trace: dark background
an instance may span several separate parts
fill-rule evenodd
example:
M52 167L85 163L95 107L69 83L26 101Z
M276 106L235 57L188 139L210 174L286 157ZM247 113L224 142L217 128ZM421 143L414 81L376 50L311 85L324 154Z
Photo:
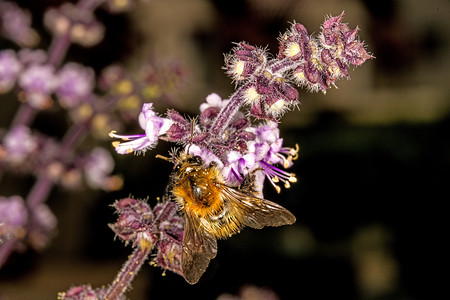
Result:
M180 276L146 265L138 276L129 295L131 299L214 299L222 293L236 293L243 284L271 287L282 299L433 299L444 295L444 262L445 218L441 204L449 200L448 189L450 158L450 109L448 77L449 57L449 1L339 1L335 0L321 1L256 1L161 0L139 5L137 9L126 14L110 15L100 10L97 15L107 26L105 41L91 49L72 47L68 59L92 65L97 71L118 59L133 69L150 53L179 60L189 71L184 89L174 104L175 108L187 114L196 114L199 105L209 93L216 92L226 99L234 88L221 69L224 53L229 52L233 42L245 40L251 44L267 46L275 55L278 35L294 20L305 25L310 33L317 32L326 15L337 15L345 10L344 20L352 28L359 25L361 38L376 58L350 72L351 81L343 80L324 95L300 91L301 109L290 112L279 126L287 147L298 143L301 149L292 170L300 181L278 195L266 184L265 197L290 209L297 216L297 224L288 227L257 230L247 229L231 239L219 242L219 254L197 285L189 286ZM154 153L166 154L171 145L162 143L145 156L114 156L116 163L115 173L124 175L125 184L122 190L112 193L87 190L72 192L57 187L53 190L48 203L58 218L58 235L43 253L16 254L0 273L0 292L4 299L55 299L57 291L63 291L76 284L87 283L97 286L109 283L132 250L116 240L107 225L116 218L110 205L114 200L132 195L139 198L149 197L150 202L163 193L171 167L167 162L154 159ZM42 31L41 48L50 40L39 24L43 9L60 1L17 1L32 12L37 29ZM25 196L33 180L29 178L4 177L0 183L1 194L20 189ZM43 114L34 124L43 130L55 130L54 122L65 123L61 118ZM7 110L2 108L2 126L7 126L16 101L6 99Z

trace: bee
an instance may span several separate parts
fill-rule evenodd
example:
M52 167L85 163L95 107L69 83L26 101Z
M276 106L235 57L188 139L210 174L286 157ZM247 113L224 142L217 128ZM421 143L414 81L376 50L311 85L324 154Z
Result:
M223 177L221 168L213 161L207 167L201 157L180 152L179 154L172 153L172 157L168 158L158 155L158 157L173 162L174 166L168 187L169 196L176 201L184 215L184 221L185 225L183 241L181 262L183 275L187 282L191 284L196 284L207 268L211 259L215 258L217 251L217 239L225 239L237 233L246 226L258 229L268 226L279 226L293 224L296 220L295 216L285 208L273 202L257 197L254 185L254 174L247 175L239 186L230 186Z

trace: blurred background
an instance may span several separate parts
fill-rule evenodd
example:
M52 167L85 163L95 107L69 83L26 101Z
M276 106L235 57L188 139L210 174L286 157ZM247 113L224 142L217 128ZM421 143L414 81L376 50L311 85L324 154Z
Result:
M448 188L450 164L450 87L449 82L450 56L450 2L443 0L420 1L404 0L249 0L236 1L204 0L156 0L136 3L136 8L124 14L112 15L99 9L97 16L106 26L105 39L95 48L71 47L67 58L93 67L96 72L116 61L122 61L131 71L148 58L177 61L186 72L183 85L169 105L184 113L194 115L207 95L215 91L225 99L233 92L234 86L222 70L224 53L228 53L235 42L244 41L254 45L265 46L275 55L277 51L277 38L293 20L304 25L310 34L319 32L321 24L328 15L336 16L345 11L344 21L352 28L359 27L361 39L376 58L350 72L351 80L341 80L325 94L300 90L300 109L287 113L279 126L286 146L300 145L299 157L292 170L300 181L278 195L267 184L264 196L286 207L296 215L297 223L292 226L259 230L247 229L235 237L219 242L219 252L198 284L190 286L178 275L145 264L128 295L132 299L214 299L224 293L237 294L241 286L248 284L270 288L282 299L433 299L444 295L444 252L443 248L445 216L442 212L442 202L449 198ZM39 253L31 251L14 255L0 273L0 299L55 299L57 293L77 284L86 283L98 286L110 283L132 249L117 241L107 225L116 219L111 206L113 201L130 195L156 203L156 197L162 194L172 167L166 162L154 159L154 155L167 153L171 145L161 142L157 148L143 156L122 156L112 153L116 164L114 172L123 176L125 184L121 190L109 193L89 190L69 191L57 187L52 190L48 203L58 219L58 233L48 248ZM33 25L41 36L40 47L47 49L50 37L42 27L42 15L46 8L60 5L62 0L16 1L33 14ZM25 195L33 182L33 178L4 175L0 184L0 195L15 193ZM8 127L18 103L2 95L1 126ZM64 117L45 114L36 119L35 127L57 132L55 124L64 123Z

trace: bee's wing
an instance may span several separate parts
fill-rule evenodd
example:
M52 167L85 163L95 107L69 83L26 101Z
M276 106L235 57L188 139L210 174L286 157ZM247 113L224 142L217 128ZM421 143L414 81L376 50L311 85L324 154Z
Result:
M229 202L231 207L235 207L242 213L242 221L244 225L252 228L259 229L265 226L276 226L289 225L295 223L296 219L293 214L283 207L271 201L256 197L249 193L244 192L235 188L224 185L223 188L224 201Z
M187 282L191 284L196 284L207 268L211 259L215 257L217 253L217 242L215 237L201 228L198 219L189 214L185 214L185 225L183 242L182 265L183 275Z

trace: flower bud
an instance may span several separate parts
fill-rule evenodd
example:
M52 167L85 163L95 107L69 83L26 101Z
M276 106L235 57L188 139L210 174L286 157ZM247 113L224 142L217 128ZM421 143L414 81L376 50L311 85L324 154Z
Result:
M232 53L225 56L225 67L224 67L227 71L227 73L233 80L237 82L245 80L249 78L263 68L267 60L267 56L264 50L247 44L241 41L232 51Z

